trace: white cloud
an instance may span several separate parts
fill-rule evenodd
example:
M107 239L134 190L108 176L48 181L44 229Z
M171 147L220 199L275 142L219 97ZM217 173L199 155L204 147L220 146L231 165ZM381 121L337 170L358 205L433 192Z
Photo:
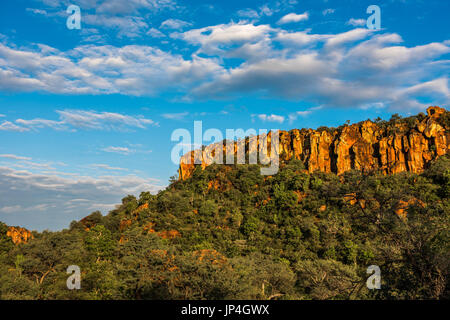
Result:
M412 70L417 69L413 66L422 62L431 60L450 52L450 46L439 43L431 43L410 48L397 45L393 46L392 43L396 44L402 42L402 38L395 34L384 34L372 38L350 49L348 53L348 59L352 59L355 67L362 68L364 64L367 69L380 71L383 70L390 70L391 72L400 68L406 68Z
M43 15L47 15L47 12L44 10L32 8L26 8L26 11L30 12L34 14Z
M128 155L135 152L135 151L126 147L120 147L111 146L104 148L101 150L106 152L113 153L117 153L125 155Z
M238 11L237 14L240 17L253 19L257 19L261 16L259 14L256 10L248 8L247 9L243 9Z
M369 36L372 32L371 30L362 28L358 28L349 31L334 35L331 37L327 39L326 45L330 47L332 46L336 46L346 44L357 41L361 40Z
M356 19L352 18L348 20L346 24L354 26L365 26L366 24L366 20L364 19Z
M178 120L182 119L190 113L186 112L183 112L181 113L167 113L160 115L163 117L167 119Z
M260 13L261 15L272 16L274 12L274 9L271 8L266 4L261 7L260 8Z
M26 49L19 50L0 43L0 91L43 91L60 94L105 94L120 93L132 95L150 95L155 94L162 90L182 90L200 80L211 77L222 69L217 59L203 58L194 55L187 61L180 55L172 55L154 47L133 45L121 47L85 45L66 52L49 52L48 48Z
M3 162L3 164L7 163L10 168L18 169L35 170L40 170L55 171L54 166L68 166L64 163L60 162L47 162L39 161L41 162L32 161L31 157L15 155L16 154L0 154L0 158L8 159L11 160L15 160L12 162Z
M259 12L260 16L271 16L275 13L289 11L287 10L292 10L298 2L297 0L281 0L283 1L278 1L264 4L263 6L259 7Z
M308 116L315 110L320 109L320 107L314 107L316 108L311 108L307 110L299 111L297 111L293 113L289 114L289 123L291 123L296 120L297 120L298 117L300 117L304 118Z
M94 9L100 13L115 14L128 14L137 12L143 9L157 12L166 9L176 9L176 1L172 0L129 0L125 1L121 0L79 0L75 3L85 10ZM49 8L66 8L69 2L66 0L36 0L41 2Z
M82 19L82 23L92 26L99 27L116 30L118 37L122 37L135 38L141 36L149 27L144 18L139 16L112 16L93 14L84 14Z
M13 205L15 206L10 206L0 207L0 213L5 213L7 214L17 212L22 210L22 207L19 205Z
M33 159L29 157L19 156L12 154L0 154L0 158L6 158L16 160L30 160Z
M86 28L96 27L115 32L119 38L124 37L135 38L143 35L148 28L148 16L152 19L163 11L167 10L171 11L180 9L175 0L82 0L78 0L75 4L79 5L82 11L82 21L83 29ZM45 14L48 18L57 19L58 23L68 18L65 11L69 3L67 0L40 0L45 7L45 10L41 9L26 9L35 14ZM98 41L99 36L86 35L83 41Z
M0 126L0 130L19 131L19 132L49 128L56 130L69 130L74 131L78 129L89 130L111 130L122 131L134 128L144 129L151 125L157 126L158 124L152 120L139 116L133 116L109 112L102 112L78 110L57 110L56 112L59 116L59 120L39 119L41 118L27 120L23 119L19 119L15 120L15 124L6 121Z
M28 130L30 129L19 126L18 126L13 123L9 121L5 121L0 124L0 131L14 131L19 132L30 131Z
M266 57L247 61L236 67L230 69L211 82L205 82L192 91L193 97L214 98L232 97L248 92L256 92L291 99L299 99L324 106L343 107L363 107L369 105L381 104L393 107L401 104L401 97L405 109L412 107L416 108L419 103L412 92L407 96L401 94L406 89L426 81L432 81L443 77L446 81L439 80L439 85L433 85L433 104L445 104L450 102L450 97L445 94L448 87L448 71L450 62L438 58L450 52L449 43L431 43L426 45L413 47L400 46L401 37L396 34L379 34L364 28L360 28L337 34L310 34L306 32L288 32L284 30L277 31L269 41L281 41L285 46L278 50L271 46L265 51ZM269 38L270 30L264 35ZM418 65L422 68L414 67Z
M415 112L423 110L423 102L419 101L419 98L415 97L428 97L428 99L433 99L436 101L446 101L446 104L450 103L450 92L449 81L447 77L440 78L424 82L395 92L393 100L391 104L391 109L398 110L403 110L407 109ZM434 105L436 103L430 103Z
M143 129L150 125L156 125L153 120L142 117L136 117L117 113L76 110L58 110L57 112L59 115L62 123L78 128L91 129L100 129L115 130L122 129L126 127L133 127Z
M50 170L55 170L55 168L49 163L42 163L25 160L23 161L22 161L18 164L14 164L10 166L16 168L32 169L36 169L41 170L41 169Z
M137 196L143 191L150 191L154 193L163 188L158 180L131 175L109 175L93 177L76 174L66 175L67 176L41 172L34 173L27 170L18 170L0 166L0 190L2 190L2 196L0 200L0 220L10 225L19 225L29 228L42 230L48 228L54 230L67 227L72 220L78 220L96 210L102 210L104 214L108 210L113 209L115 204L119 204L124 196L128 194L133 194Z
M184 28L192 25L193 24L182 20L176 19L168 19L161 23L160 28L171 29L176 30L180 30Z
M146 34L154 38L161 38L166 37L166 35L157 29L156 28L152 28L148 30Z
M283 116L273 114L269 115L263 114L260 114L256 115L253 116L257 116L261 121L268 122L274 122L283 123L285 119Z
M307 30L292 32L262 24L258 25L242 21L171 33L170 38L185 41L198 49L189 56L169 53L154 47L135 45L121 47L85 45L64 52L42 45L22 49L0 43L0 90L9 92L22 91L42 91L63 94L97 94L156 95L162 92L181 94L180 100L191 101L198 98L231 98L238 94L251 92L290 99L300 99L313 104L338 107L362 107L379 104L387 106L396 105L400 96L408 93L404 107L417 106L419 99L415 91L404 91L421 83L448 78L449 61L440 57L450 52L450 41L408 47L402 44L402 38L397 34L377 32L364 28L357 28L337 34L317 34ZM41 126L59 128L61 120L46 123L39 119L31 119L33 127L5 121L0 124L0 130L24 131ZM440 80L440 89L431 93L432 103L445 104L450 100L445 94L446 83ZM235 59L232 66L227 63L230 58ZM68 128L76 129L69 123Z
M309 110L307 111L297 111L296 114L300 116L306 116L310 114L312 112Z
M192 44L201 46L197 53L203 53L215 55L230 55L237 46L242 45L241 49L256 44L269 40L269 33L276 31L267 25L255 25L241 22L237 23L232 23L206 27L198 29L194 29L181 33L173 33L171 37L182 39ZM257 53L261 54L260 47Z
M66 129L63 122L51 120L43 119L34 119L30 120L18 119L15 122L20 125L27 129L35 129L35 130L44 128L48 127L57 130L62 130Z
M103 0L94 2L100 2L100 3L96 11L100 13L115 14L127 14L136 13L140 10L146 10L156 12L158 12L164 9L174 10L177 6L176 1L170 0L129 0L125 1L121 0Z
M282 30L276 34L275 40L280 42L289 47L302 47L316 44L321 41L329 39L333 37L332 35L322 34L311 34L306 31L293 32L289 32Z
M106 164L92 164L88 166L97 169L101 169L115 171L128 171L128 169L119 167L116 167L110 166Z
M309 16L308 12L304 12L306 13L300 14L290 13L282 17L277 23L278 24L284 24L308 20Z
M410 87L405 89L402 93L407 95L416 94L422 95L423 94L429 95L435 93L442 94L443 96L450 97L450 91L447 78L441 78L421 83Z

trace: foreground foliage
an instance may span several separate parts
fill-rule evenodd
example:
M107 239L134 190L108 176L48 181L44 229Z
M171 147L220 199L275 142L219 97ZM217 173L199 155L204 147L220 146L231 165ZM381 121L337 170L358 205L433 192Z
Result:
M311 174L305 173L302 162L294 160L284 164L277 175L270 177L261 176L258 165L221 166L212 165L203 170L197 168L191 179L184 181L173 180L170 186L156 195L145 192L137 199L130 195L122 200L122 205L103 217L98 211L79 222L73 222L67 231L36 233L29 242L15 246L6 235L6 226L0 223L0 299L449 299L449 267L450 157L444 156L435 161L422 175L404 173L386 176L375 172L368 174L352 171L340 176L318 172ZM70 265L79 265L82 272L81 290L68 290L66 269ZM367 267L374 264L381 268L382 286L380 290L367 290Z

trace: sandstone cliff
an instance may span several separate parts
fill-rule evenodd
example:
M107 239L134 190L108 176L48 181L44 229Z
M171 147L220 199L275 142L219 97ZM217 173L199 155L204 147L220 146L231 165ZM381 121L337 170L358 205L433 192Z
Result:
M364 171L381 170L384 174L389 174L407 171L418 173L422 171L430 161L447 153L450 139L448 124L441 121L444 116L448 117L448 111L438 107L428 107L426 116L419 116L386 122L373 122L369 120L351 125L345 125L335 129L295 129L288 131L280 131L280 143L278 152L282 161L294 158L303 161L308 171L313 172L317 170L341 174L352 169ZM185 180L191 176L198 162L204 168L211 163L211 156L214 145L209 145L202 153L193 151L183 156L180 161L179 178ZM251 144L249 140L257 139L255 137L233 143L234 147L223 146L224 159L227 152L236 153L237 145L245 143L247 154L255 152L259 149L247 150Z
M32 233L28 230L24 228L18 227L8 227L8 229L6 235L11 238L14 244L26 243L30 240L28 239L33 239L33 237Z

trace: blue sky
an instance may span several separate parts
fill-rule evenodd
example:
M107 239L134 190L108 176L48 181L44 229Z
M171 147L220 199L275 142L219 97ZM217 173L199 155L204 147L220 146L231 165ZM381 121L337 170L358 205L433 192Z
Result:
M326 0L245 1L119 0L18 0L1 2L0 39L0 221L37 230L58 230L98 209L105 213L119 203L123 196L149 190L154 193L165 187L178 168L169 157L176 142L170 141L171 133L179 127L193 131L193 120L203 120L203 128L234 129L285 129L339 125L348 120L354 122L381 117L387 119L394 113L408 115L424 111L428 105L448 106L450 95L448 78L450 63L449 3L445 1L399 0L376 1L346 0L338 1ZM367 7L374 4L381 8L381 30L370 30L366 27ZM79 5L81 12L81 29L67 29L68 4Z

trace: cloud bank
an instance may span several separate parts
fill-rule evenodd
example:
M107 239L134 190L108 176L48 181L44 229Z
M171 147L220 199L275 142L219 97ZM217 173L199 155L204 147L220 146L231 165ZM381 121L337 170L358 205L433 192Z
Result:
M0 44L0 90L10 92L27 92L36 91L60 94L119 94L142 96L152 96L169 92L178 93L186 99L231 99L242 93L256 93L261 96L279 97L333 107L361 107L376 104L397 109L416 109L427 103L446 104L450 101L448 79L450 63L446 56L450 51L450 40L409 47L402 45L402 39L399 34L376 32L361 27L337 34L320 34L303 31L294 32L264 24L232 23L170 33L170 39L184 42L193 50L188 56L164 51L155 47L140 45L117 47L106 45L85 45L63 52L42 44L26 48L16 48L6 43ZM0 124L0 130L26 131L20 124L7 121ZM40 123L35 120L34 126L58 126L58 123ZM242 62L230 64L230 58ZM429 101L423 102L424 94Z
M10 225L20 225L28 228L40 230L47 229L56 230L64 226L68 227L71 221L82 218L94 211L99 210L104 214L113 209L126 194L133 194L137 196L143 191L150 191L154 193L163 188L157 181L133 175L105 175L94 177L71 173L44 171L35 172L29 168L25 169L15 169L10 167L0 166L0 190L2 190L2 199L0 209L0 220ZM100 164L94 164L95 168L117 171L123 169Z

